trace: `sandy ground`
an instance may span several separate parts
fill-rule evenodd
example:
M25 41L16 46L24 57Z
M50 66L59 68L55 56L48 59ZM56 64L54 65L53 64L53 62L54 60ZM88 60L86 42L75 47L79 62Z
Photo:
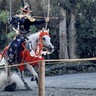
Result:
M47 87L46 89L45 96L96 96L96 89L71 89L59 88L53 87L55 88L49 88ZM31 91L23 91L9 92L0 92L0 96L38 96L38 88L33 88L33 90Z
M45 84L46 86L45 91L46 89L45 96L96 96L96 73L83 73L81 74L72 74L64 75L56 76L46 77L46 82ZM26 78L26 81L29 83L32 88L32 90L30 91L25 91L21 90L23 91L7 92L0 92L0 96L38 96L38 88L36 84L36 82L32 82L31 83L30 78Z

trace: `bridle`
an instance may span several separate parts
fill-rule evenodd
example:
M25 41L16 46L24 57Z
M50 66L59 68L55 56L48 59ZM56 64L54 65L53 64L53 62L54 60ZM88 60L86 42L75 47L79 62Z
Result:
M42 37L46 35L49 36L49 33L47 32L42 31L41 33L40 31L39 38L39 42L37 47L36 56L40 56L44 45L43 45L42 41Z

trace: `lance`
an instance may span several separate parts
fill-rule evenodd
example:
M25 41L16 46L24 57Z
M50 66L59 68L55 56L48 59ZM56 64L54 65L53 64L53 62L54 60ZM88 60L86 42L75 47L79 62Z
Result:
M48 0L48 7L47 18L49 18L50 6L50 0ZM49 22L46 22L45 29L47 29L48 23Z

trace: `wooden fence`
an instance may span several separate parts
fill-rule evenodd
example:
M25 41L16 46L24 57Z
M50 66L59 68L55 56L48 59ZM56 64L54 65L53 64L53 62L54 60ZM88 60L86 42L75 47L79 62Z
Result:
M38 62L40 62L39 67L39 79L38 92L38 96L45 96L45 62L47 64L47 62L74 62L85 61L92 61L96 60L96 57L92 58L88 58L82 59L63 59L49 60L43 60ZM21 64L17 64L13 65L9 65L8 67L15 67L21 65ZM35 62L30 62L28 63L33 63L38 61L33 61ZM5 68L5 66L1 66L3 67L0 67L1 68ZM24 65L25 64L26 66L26 63L23 64ZM51 63L48 63L49 64Z
M45 63L47 62L73 62L86 61L92 61L96 60L96 58L86 58L84 59L64 59L50 60L46 60L40 61L39 68L39 85L38 92L38 96L45 96ZM51 63L47 63L49 64Z

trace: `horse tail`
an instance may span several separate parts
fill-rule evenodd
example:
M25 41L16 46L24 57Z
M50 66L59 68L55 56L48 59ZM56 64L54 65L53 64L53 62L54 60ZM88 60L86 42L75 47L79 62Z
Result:
M4 62L4 56L9 47L8 45L7 47L5 47L3 51L0 55L0 65L4 65L5 60Z
M5 65L5 60L3 55L1 53L0 55L0 65Z

